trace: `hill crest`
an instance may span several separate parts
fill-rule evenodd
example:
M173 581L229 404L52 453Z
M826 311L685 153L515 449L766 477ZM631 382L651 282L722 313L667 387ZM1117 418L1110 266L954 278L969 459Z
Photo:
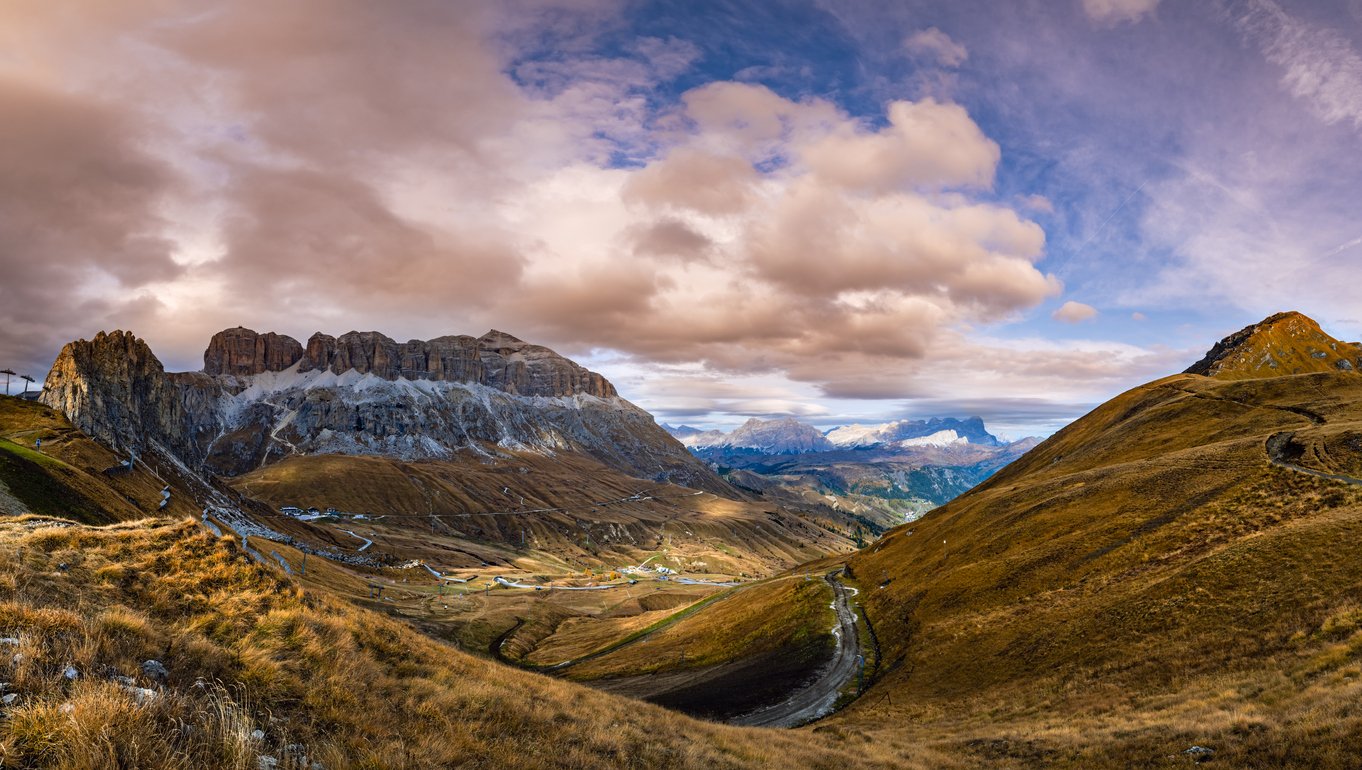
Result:
M1226 337L1214 345L1203 358L1183 372L1228 380L1251 379L1299 374L1343 371L1354 372L1362 368L1362 347L1336 339L1323 331L1317 322L1302 313L1292 311L1275 314Z

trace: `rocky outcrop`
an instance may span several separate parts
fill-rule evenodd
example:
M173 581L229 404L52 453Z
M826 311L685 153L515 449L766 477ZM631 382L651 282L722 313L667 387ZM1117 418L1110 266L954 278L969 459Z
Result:
M299 367L300 372L322 370L340 374L351 370L389 380L407 379L481 384L515 395L552 397L585 394L603 398L613 398L618 394L607 380L545 347L530 344L503 332L493 330L479 338L467 336L443 336L428 341L416 340L400 343L378 332L349 332L337 338L318 333L310 338Z
M257 374L268 371L281 371L298 362L304 355L303 347L293 338L271 332L262 335L242 326L217 333L213 336L204 355L204 373L211 375L224 375L243 376Z
M304 355L299 364L299 371L306 372L330 369L329 368L336 352L336 338L317 331L309 338Z
M166 426L179 421L178 401L161 364L144 341L129 332L118 330L111 333L100 332L91 340L80 340L64 345L45 381L41 401L65 414L73 425L105 444L123 450L142 446L149 436L158 436Z
M1355 372L1362 369L1362 349L1355 344L1340 341L1325 333L1315 321L1297 311L1276 314L1230 335L1214 345L1205 357L1183 372L1224 379L1248 379L1321 372Z
M205 355L206 372L167 373L142 339L121 331L67 344L55 362L43 392L44 402L68 415L78 427L107 444L124 451L155 446L168 451L191 468L233 476L291 454L331 453L378 454L404 459L443 458L460 451L495 452L509 450L582 452L630 475L733 494L710 470L661 429L648 413L620 398L608 380L548 350L497 331L480 338L452 336L398 343L376 332L352 332L337 338L316 334L304 349L290 338L238 328L216 334ZM354 372L380 379L336 376Z

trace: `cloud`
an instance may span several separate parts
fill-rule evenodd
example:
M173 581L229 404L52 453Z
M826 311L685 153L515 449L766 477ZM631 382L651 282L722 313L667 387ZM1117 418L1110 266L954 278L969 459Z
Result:
M952 187L989 187L1001 155L998 144L987 138L961 105L939 103L929 98L918 102L899 101L891 103L888 110L889 128L872 131L861 130L853 124L843 124L834 132L802 148L801 155L810 168L826 180L852 190L876 192L916 188L933 189Z
M1051 214L1055 213L1055 207L1052 201L1044 195L1036 194L1029 194L1022 197L1020 201L1023 206L1034 211L1045 214Z
M1147 315L1141 312L1136 311L1131 314L1132 320L1139 322L1143 322L1149 319L1148 318Z
M1060 292L1059 282L1034 266L1044 254L1045 232L1010 208L973 198L969 190L989 184L999 151L960 107L928 101L890 104L888 124L875 130L823 100L788 100L761 86L714 82L682 95L677 127L651 162L638 169L591 169L577 165L542 180L516 202L515 218L539 235L517 295L518 324L529 336L572 349L607 348L649 362L702 362L709 370L739 374L776 372L835 394L879 398L901 396L913 387L899 376L905 363L926 357L936 334L955 323L1004 320ZM818 152L832 136L845 145L877 144L871 155L891 159L887 167Z
M321 290L329 304L374 312L392 312L415 306L452 302L473 306L493 301L500 291L518 282L524 260L507 247L504 236L495 230L450 232L409 220L393 210L372 187L353 177L308 169L237 166L227 194L237 203L221 232L226 252L220 260L201 269L219 277L222 286L254 313L269 306L306 312Z
M1090 305L1074 301L1066 301L1063 305L1052 313L1051 317L1062 322L1071 324L1084 322L1093 319L1098 315L1098 311Z
M638 226L630 234L636 254L660 257L672 257L685 261L705 258L713 244L709 238L693 229L680 219L664 218L657 221Z
M911 55L930 59L944 67L957 68L968 59L968 51L965 46L954 40L948 35L935 27L930 27L910 34L904 41L904 49Z
M1082 0L1082 6L1084 11L1091 20L1106 25L1115 25L1121 23L1132 23L1153 12L1159 4L1159 0Z
M1232 17L1235 25L1247 39L1257 44L1266 58L1282 69L1282 84L1294 96L1305 101L1318 118L1327 124L1348 120L1356 128L1362 128L1362 59L1347 38L1335 30L1310 24L1290 15L1274 0L1245 0L1233 5Z
M750 204L754 195L758 174L749 162L740 157L706 152L693 147L680 147L665 158L650 164L632 176L623 191L624 201L657 206L670 206L692 210L704 214L720 215L740 212Z
M19 366L40 379L72 319L103 324L119 312L145 302L150 287L181 278L185 269L173 259L175 247L163 234L167 223L161 212L165 198L180 189L181 181L172 167L147 152L139 139L146 128L136 116L119 112L117 105L86 99L0 75L0 155L0 300L0 351L11 368Z
M376 327L397 338L480 332L494 326L575 355L608 350L637 368L692 366L714 378L779 380L786 386L710 395L660 394L656 403L673 413L705 408L747 414L826 414L819 399L896 399L933 396L940 374L965 381L977 360L956 357L960 349L1026 363L974 344L958 330L1017 319L1063 290L1044 266L1047 234L1028 216L1044 206L993 190L1003 152L964 106L940 98L887 99L880 115L854 115L828 97L786 95L752 82L706 82L693 71L701 52L685 41L657 36L597 47L594 36L616 23L611 7L457 2L393 6L352 0L191 8L166 0L130 1L114 9L96 2L79 14L41 13L0 26L24 55L0 60L0 106L11 119L0 125L0 256L4 269L0 354L27 362L49 359L63 341L115 326L134 327L172 367L195 366L211 332L238 323L304 337L313 332ZM924 30L911 45L946 66L956 66L967 53L943 33ZM689 73L684 93L663 85Z

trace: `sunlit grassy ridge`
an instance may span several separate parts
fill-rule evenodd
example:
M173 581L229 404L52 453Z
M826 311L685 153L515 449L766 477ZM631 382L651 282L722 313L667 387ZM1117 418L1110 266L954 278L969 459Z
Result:
M1279 431L1345 430L1362 424L1362 382L1353 374L1322 374L1226 383L1189 375L1169 378L1121 395L1063 431L980 488L883 540L850 560L885 652L879 683L833 722L840 728L875 735L888 731L961 746L972 760L1005 766L1154 766L1189 762L1181 752L1194 744L1211 746L1228 766L1354 766L1361 741L1362 641L1357 608L1362 601L1362 562L1354 546L1362 537L1362 489L1270 465L1265 440Z
M469 657L379 615L300 589L246 559L231 540L217 540L188 522L146 521L105 528L56 527L32 518L0 522L0 635L20 640L0 664L19 699L0 723L0 755L5 766L52 768L153 768L255 767L256 755L306 757L329 768L522 767L844 767L850 764L892 765L811 733L764 734L696 721L674 713ZM115 677L134 677L136 687L158 688L138 668L148 658L161 661L170 678L146 706ZM68 665L80 674L72 681L62 675ZM9 670L11 651L21 656Z

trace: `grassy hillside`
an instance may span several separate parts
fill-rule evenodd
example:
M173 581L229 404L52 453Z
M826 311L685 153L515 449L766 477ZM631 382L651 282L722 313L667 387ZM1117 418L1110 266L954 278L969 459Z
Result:
M273 505L313 506L386 517L371 525L383 551L402 559L417 558L455 566L465 551L480 555L468 566L509 561L532 551L585 567L610 569L656 556L669 567L699 574L763 576L825 554L851 551L851 540L806 518L759 503L725 499L706 492L631 478L578 454L560 453L553 456L508 453L496 458L469 455L445 461L404 462L388 458L329 455L291 457L231 481L238 491Z
M216 539L189 522L151 520L98 529L27 518L0 519L0 636L17 638L17 645L6 643L5 679L19 698L0 721L0 766L29 768L256 768L259 755L280 759L279 767L299 768L317 760L326 768L562 767L712 768L892 766L931 759L928 755L894 756L824 735L743 730L696 721L665 710L466 656L385 617L298 587L248 560L231 539ZM169 674L163 683L142 671L148 658L162 662Z
M843 729L953 745L971 760L1004 766L1172 766L1189 761L1181 752L1195 743L1213 748L1229 767L1355 766L1355 747L1362 744L1362 713L1354 705L1362 691L1362 564L1354 545L1362 535L1362 488L1272 464L1267 439L1281 432L1352 437L1362 425L1362 378L1342 373L1225 382L1189 375L1168 378L1123 394L1064 430L969 494L890 535L850 561L866 592L863 598L882 645L885 664L872 690L833 722ZM1327 442L1330 469L1357 468L1356 441Z
M163 483L139 465L131 474L107 475L102 472L127 458L114 454L73 428L65 418L42 404L0 395L0 512L51 515L89 523L108 523L142 517L158 511ZM173 495L167 512L187 515L195 509L186 495ZM43 443L40 450L35 446L38 439Z
M732 589L680 610L665 609L621 618L612 623L591 618L570 618L536 641L522 660L541 667L571 661L575 662L557 673L570 679L700 715L721 718L737 715L775 700L799 685L830 656L834 642L830 630L835 624L831 589L822 579L797 576Z

